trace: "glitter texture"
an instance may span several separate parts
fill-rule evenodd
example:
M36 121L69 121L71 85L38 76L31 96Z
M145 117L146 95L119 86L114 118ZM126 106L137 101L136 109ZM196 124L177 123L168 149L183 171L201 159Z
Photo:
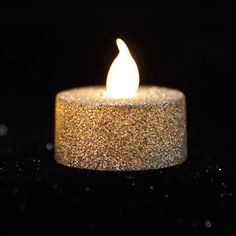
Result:
M186 119L185 98L183 93L177 90L162 87L150 86L141 86L138 93L135 97L127 99L116 99L106 98L104 94L105 87L99 86L72 89L58 93L56 99L56 116L55 139L55 155L56 161L64 165L73 167L100 170L136 170L155 169L167 167L179 164L186 160L187 156L186 133Z

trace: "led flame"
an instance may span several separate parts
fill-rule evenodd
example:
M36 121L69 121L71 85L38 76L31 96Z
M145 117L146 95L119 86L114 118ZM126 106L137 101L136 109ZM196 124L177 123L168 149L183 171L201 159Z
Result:
M106 96L110 98L127 98L135 96L138 90L139 84L139 73L138 68L134 60L131 55L127 46L121 39L117 39L116 41L119 51L119 53L111 65L107 76L106 87Z

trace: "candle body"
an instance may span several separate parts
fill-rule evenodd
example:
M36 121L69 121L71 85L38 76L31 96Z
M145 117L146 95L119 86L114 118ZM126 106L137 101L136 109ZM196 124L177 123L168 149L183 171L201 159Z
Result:
M103 91L106 89L102 87L87 87L69 90L59 93L56 98L56 116L55 139L55 157L58 162L65 165L80 168L103 170L131 170L154 169L171 166L182 163L187 158L186 131L186 121L185 98L183 94L179 91L165 88L155 87L141 86L136 97L128 99L112 99L104 98Z

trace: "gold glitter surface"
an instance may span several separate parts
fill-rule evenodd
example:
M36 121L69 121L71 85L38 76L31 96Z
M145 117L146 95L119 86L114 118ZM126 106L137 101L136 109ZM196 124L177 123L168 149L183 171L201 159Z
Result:
M138 93L135 97L127 99L111 99L104 96L105 87L97 86L92 87L84 87L69 90L58 93L56 99L56 116L55 139L55 157L58 162L64 165L80 168L103 170L139 170L163 168L179 164L186 160L187 156L186 133L186 121L185 98L182 92L173 89L151 86L141 86Z

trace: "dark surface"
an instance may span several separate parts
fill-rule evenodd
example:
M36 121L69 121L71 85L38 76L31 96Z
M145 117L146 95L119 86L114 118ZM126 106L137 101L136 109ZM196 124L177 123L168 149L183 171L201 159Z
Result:
M146 1L108 3L92 1L80 6L68 6L64 4L16 3L12 6L4 5L0 8L1 51L0 56L0 178L0 235L26 235L63 233L67 234L87 232L109 234L128 232L132 235L167 234L171 232L177 235L235 235L236 213L236 164L234 146L235 140L233 128L235 119L234 105L234 83L236 63L235 56L236 7L232 4L191 4L185 5ZM55 163L53 151L54 113L54 98L58 91L73 87L97 84L105 84L106 73L117 52L115 41L116 37L120 37L126 41L139 67L142 84L152 84L178 88L187 95L189 157L187 162L180 166L162 170L139 172L99 172L66 168Z
M99 172L66 168L55 163L53 159L53 151L43 147L37 147L17 153L12 152L1 156L1 166L0 170L1 178L1 216L11 223L13 218L15 227L1 225L9 234L13 232L21 234L52 233L92 232L97 233L101 232L111 234L128 231L133 235L145 235L152 233L166 232L165 234L173 232L178 235L218 235L233 235L235 219L235 198L236 194L235 187L235 161L230 159L223 151L216 150L213 146L209 154L198 147L190 146L189 160L181 166L161 170L140 172ZM195 139L192 143L201 143L200 140ZM50 144L46 145L51 148Z

